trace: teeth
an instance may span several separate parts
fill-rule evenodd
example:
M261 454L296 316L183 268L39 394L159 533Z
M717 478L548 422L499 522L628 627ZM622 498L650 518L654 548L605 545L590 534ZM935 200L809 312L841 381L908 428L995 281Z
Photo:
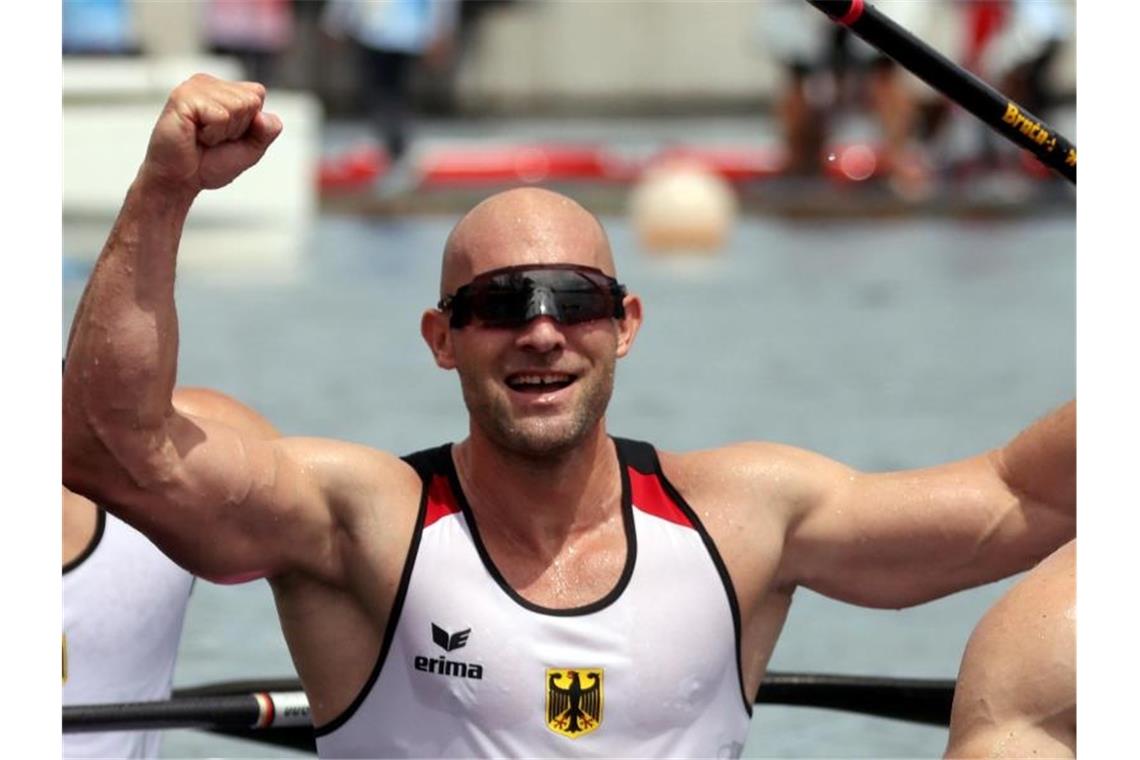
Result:
M518 375L511 379L511 384L522 385L540 385L565 383L570 382L571 378L569 375Z

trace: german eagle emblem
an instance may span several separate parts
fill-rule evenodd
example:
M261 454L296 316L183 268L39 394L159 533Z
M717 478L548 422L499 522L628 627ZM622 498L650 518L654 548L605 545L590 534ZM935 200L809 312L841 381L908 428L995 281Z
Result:
M547 727L556 733L571 738L578 738L597 729L602 720L603 700L603 668L548 668L546 672L547 683L546 698L546 717Z

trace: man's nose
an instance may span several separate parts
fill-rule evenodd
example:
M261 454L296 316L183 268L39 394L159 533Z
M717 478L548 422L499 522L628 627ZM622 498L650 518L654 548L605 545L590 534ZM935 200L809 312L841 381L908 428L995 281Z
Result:
M565 346L565 336L559 323L550 316L539 316L530 320L520 329L516 343L517 347L539 352L546 352Z

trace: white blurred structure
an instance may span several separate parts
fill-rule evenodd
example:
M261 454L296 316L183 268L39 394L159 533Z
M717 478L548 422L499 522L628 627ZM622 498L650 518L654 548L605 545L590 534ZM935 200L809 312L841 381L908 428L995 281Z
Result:
M63 71L63 251L73 257L97 256L144 155L152 128L171 89L198 71L225 78L245 78L238 64L225 58L194 56L189 57L64 59ZM298 258L318 209L317 180L322 112L317 98L307 93L273 90L268 95L266 109L281 116L285 130L260 162L225 188L203 193L193 207L184 232L179 258L182 265L232 268L253 261L289 262Z
M718 174L698 162L676 159L650 167L634 187L630 199L631 221L641 244L649 253L714 254L722 248L735 220L738 202L730 185Z

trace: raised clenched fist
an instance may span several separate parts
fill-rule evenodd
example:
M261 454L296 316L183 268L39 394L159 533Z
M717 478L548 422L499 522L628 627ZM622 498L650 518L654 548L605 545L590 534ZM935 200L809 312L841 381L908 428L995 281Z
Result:
M259 83L226 81L204 74L196 74L172 91L152 133L140 175L151 187L191 196L202 190L223 187L258 161L283 128L279 118L262 110L266 89Z

